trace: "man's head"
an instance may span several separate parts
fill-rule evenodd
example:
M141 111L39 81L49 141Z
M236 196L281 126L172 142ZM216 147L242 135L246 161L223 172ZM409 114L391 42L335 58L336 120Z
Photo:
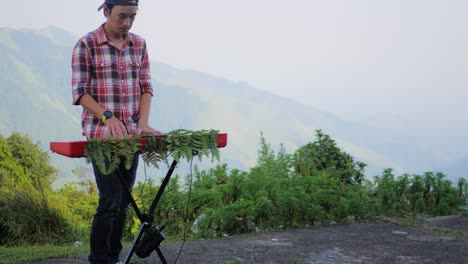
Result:
M138 9L138 4L139 0L106 0L98 9L98 11L104 8L104 14L107 19L106 26L105 26L107 33L113 36L122 35L126 35L131 28L137 13Z

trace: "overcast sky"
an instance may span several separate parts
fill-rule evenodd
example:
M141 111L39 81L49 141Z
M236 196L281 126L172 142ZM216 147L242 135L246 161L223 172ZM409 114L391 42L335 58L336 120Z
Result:
M436 112L456 115L459 120L468 122L468 1L463 0L188 0L141 0L140 11L132 29L147 39L150 55L152 59L180 68L200 71L235 81L245 81L254 86L342 116L355 118L370 117L379 113L401 115L410 112L420 115L427 113L428 117ZM3 1L0 27L27 28L41 28L52 25L62 28L78 36L96 28L105 20L101 12L97 12L97 7L104 1L94 0L39 0Z

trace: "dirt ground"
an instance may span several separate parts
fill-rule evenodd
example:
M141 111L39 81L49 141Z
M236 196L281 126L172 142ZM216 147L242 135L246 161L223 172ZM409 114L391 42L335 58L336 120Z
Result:
M280 232L257 233L211 240L195 241L186 241L177 263L317 263L330 264L353 263L445 263L468 264L468 239L462 237L468 235L468 217L457 216L430 218L425 226L417 227L399 225L377 221L344 225L335 225ZM168 263L174 263L181 247L181 242L166 244L162 242L161 250ZM53 259L37 262L33 264L86 264L86 255L73 258L63 259ZM130 263L140 263L144 264L161 263L157 253L153 252L149 258L141 259L134 255ZM126 258L123 254L122 261Z

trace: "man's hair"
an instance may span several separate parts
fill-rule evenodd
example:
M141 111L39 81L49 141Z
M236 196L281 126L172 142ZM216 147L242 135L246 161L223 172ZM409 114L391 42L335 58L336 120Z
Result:
M114 6L113 4L106 4L106 5L108 9L109 13L110 14Z

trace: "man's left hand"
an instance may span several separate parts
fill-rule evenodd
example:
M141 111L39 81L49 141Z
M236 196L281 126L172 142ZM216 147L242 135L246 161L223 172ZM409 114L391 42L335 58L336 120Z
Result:
M141 134L150 133L156 135L160 135L164 134L164 133L160 131L155 129L148 126L144 126L142 127L138 127L137 130L137 134Z

